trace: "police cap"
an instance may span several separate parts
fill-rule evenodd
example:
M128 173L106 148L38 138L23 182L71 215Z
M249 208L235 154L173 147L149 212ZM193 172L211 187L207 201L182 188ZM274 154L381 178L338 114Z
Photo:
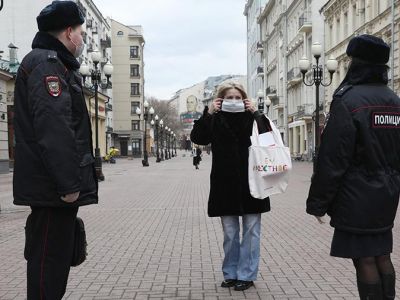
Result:
M370 35L364 34L355 37L351 39L348 45L346 52L348 56L357 58L362 60L368 63L375 64L385 64L389 61L390 53L390 47L380 38Z
M71 26L81 25L85 22L85 18L82 12L76 3L72 1L54 1L42 10L37 18L37 22L39 31L44 31L44 32L61 30Z

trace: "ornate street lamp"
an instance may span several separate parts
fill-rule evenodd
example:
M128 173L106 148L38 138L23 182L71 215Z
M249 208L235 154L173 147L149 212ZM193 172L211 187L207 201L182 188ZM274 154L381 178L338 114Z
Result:
M160 147L159 140L160 142L159 132L159 128L160 124L158 115L156 115L155 118L155 125L156 133L155 131L156 143L156 157L157 155L156 161L157 163L161 162L159 147Z
M91 53L91 57L94 65L94 69L90 70L89 66L84 63L82 63L79 71L83 78L83 82L85 84L86 78L90 76L95 99L95 164L96 174L99 181L103 181L105 178L102 171L102 161L100 153L99 144L98 119L98 88L102 81L101 76L101 70L97 67L101 59L101 54L97 49ZM113 72L113 67L109 61L108 61L103 68L103 71L107 79L107 84L106 89L110 88L110 79Z
M171 144L170 142L171 146L171 156L172 158L175 157L174 150L174 145L173 147L174 143L173 141L174 133L172 130L170 134Z
M258 109L260 113L264 113L264 94L262 90L260 89L257 94L258 100Z
M164 143L165 141L164 149L164 153L165 151L164 156L165 160L168 160L169 159L168 152L168 126L165 126L164 129Z
M269 109L272 103L272 102L268 96L266 96L265 105L267 109L267 110L266 114L269 115Z
M315 121L315 148L313 157L314 169L314 173L316 170L316 165L320 142L320 134L319 113L320 109L319 98L319 91L320 85L326 87L331 85L332 81L333 75L337 69L338 63L336 59L331 56L327 61L326 66L328 71L330 75L330 79L328 83L323 83L323 77L324 67L318 63L322 53L322 47L320 43L316 42L311 46L312 54L316 60L316 64L312 66L312 78L310 82L307 82L306 78L306 74L310 68L310 60L305 56L299 61L299 65L302 75L303 79L303 83L307 86L311 86L315 85L316 89L316 98Z
M144 167L148 167L149 165L148 159L147 144L147 122L149 119L152 119L154 112L154 110L151 106L149 110L149 104L146 99L143 105L144 107L144 114L143 112L144 122L144 139L143 137L144 143L144 158L142 161L143 168ZM141 112L140 108L136 108L136 113L139 117L140 119L141 113ZM149 117L150 114L150 118Z
M164 155L164 140L163 136L164 128L164 123L162 119L160 121L160 142L161 148L160 146L161 161L164 161L165 160Z
M174 145L175 157L177 157L177 142L176 135L174 132Z

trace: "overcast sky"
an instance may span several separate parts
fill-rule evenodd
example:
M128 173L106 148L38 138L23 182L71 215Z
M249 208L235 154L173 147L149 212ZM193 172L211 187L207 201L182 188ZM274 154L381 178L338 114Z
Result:
M93 0L105 16L109 16L126 25L142 25L146 42L144 53L145 63L145 90L146 96L155 96L162 99L169 99L175 91L187 87L204 80L209 76L224 74L246 74L246 20L243 14L245 0Z

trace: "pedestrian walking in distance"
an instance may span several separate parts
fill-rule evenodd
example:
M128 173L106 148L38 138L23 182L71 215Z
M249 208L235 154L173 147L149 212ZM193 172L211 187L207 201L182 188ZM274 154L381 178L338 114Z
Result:
M388 81L388 68L385 64L389 61L390 48L382 39L369 35L360 35L351 40L347 48L347 54L352 59L344 80L334 94L328 122L323 132L320 150L318 156L317 168L313 178L307 202L307 212L322 221L321 217L327 213L331 218L330 224L335 228L331 249L332 256L352 259L357 273L357 282L360 299L365 300L395 299L395 271L390 257L393 246L392 230L400 196L400 100L387 85Z
M268 198L262 200L253 198L249 192L248 171L248 149L251 144L250 138L254 120L264 118L247 98L246 92L240 84L230 83L220 87L210 109L206 108L201 118L195 122L191 135L191 139L195 144L206 145L211 144L212 154L211 186L208 204L208 216L213 217L220 217L224 234L224 241L223 245L225 256L222 267L224 280L220 286L225 287L233 287L238 291L245 290L254 285L253 281L257 278L260 254L260 244L261 214L270 210L270 203ZM240 238L240 216L243 224L242 240Z
M90 121L82 89L82 80L77 71L80 66L76 58L80 56L84 48L81 26L84 22L84 16L74 1L55 1L43 9L37 18L39 31L34 38L32 45L33 50L24 58L18 71L15 89L15 124L16 146L14 178L14 204L30 206L32 210L26 222L25 258L27 259L27 300L55 300L62 299L66 288L70 267L73 262L74 244L78 207L98 202L98 186L95 173Z
M202 159L201 158L202 151L198 145L195 149L195 156L193 158L193 163L195 167L195 169L199 169L199 165Z

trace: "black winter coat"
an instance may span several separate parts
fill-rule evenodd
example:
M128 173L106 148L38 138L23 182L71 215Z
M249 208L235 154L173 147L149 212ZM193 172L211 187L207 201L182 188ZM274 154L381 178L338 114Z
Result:
M14 177L14 204L47 207L72 207L90 204L98 202L98 186L94 166L94 160L92 148L91 126L82 89L82 80L76 71L79 67L79 63L58 40L45 33L38 33L33 43L33 50L24 58L18 71L15 90L15 125L16 147ZM62 201L59 197L76 192L80 192L79 198L75 203L69 204Z
M250 112L233 114L221 112L211 115L205 112L201 118L197 120L191 133L191 140L196 144L203 145L207 145L211 143L212 153L212 168L210 178L211 185L208 204L208 214L210 217L225 216L241 216L245 214L254 214L266 212L270 210L270 203L269 198L262 200L253 198L250 193L248 179L248 164L249 146L251 145L250 138L252 131L254 116Z
M316 172L313 178L307 202L307 212L316 216L322 216L327 212L331 217L331 226L344 231L355 233L378 233L390 230L393 226L400 195L400 99L386 86L387 80L387 72L386 67L369 67L365 65L352 65L344 84L336 91L331 107L329 120L322 136Z

